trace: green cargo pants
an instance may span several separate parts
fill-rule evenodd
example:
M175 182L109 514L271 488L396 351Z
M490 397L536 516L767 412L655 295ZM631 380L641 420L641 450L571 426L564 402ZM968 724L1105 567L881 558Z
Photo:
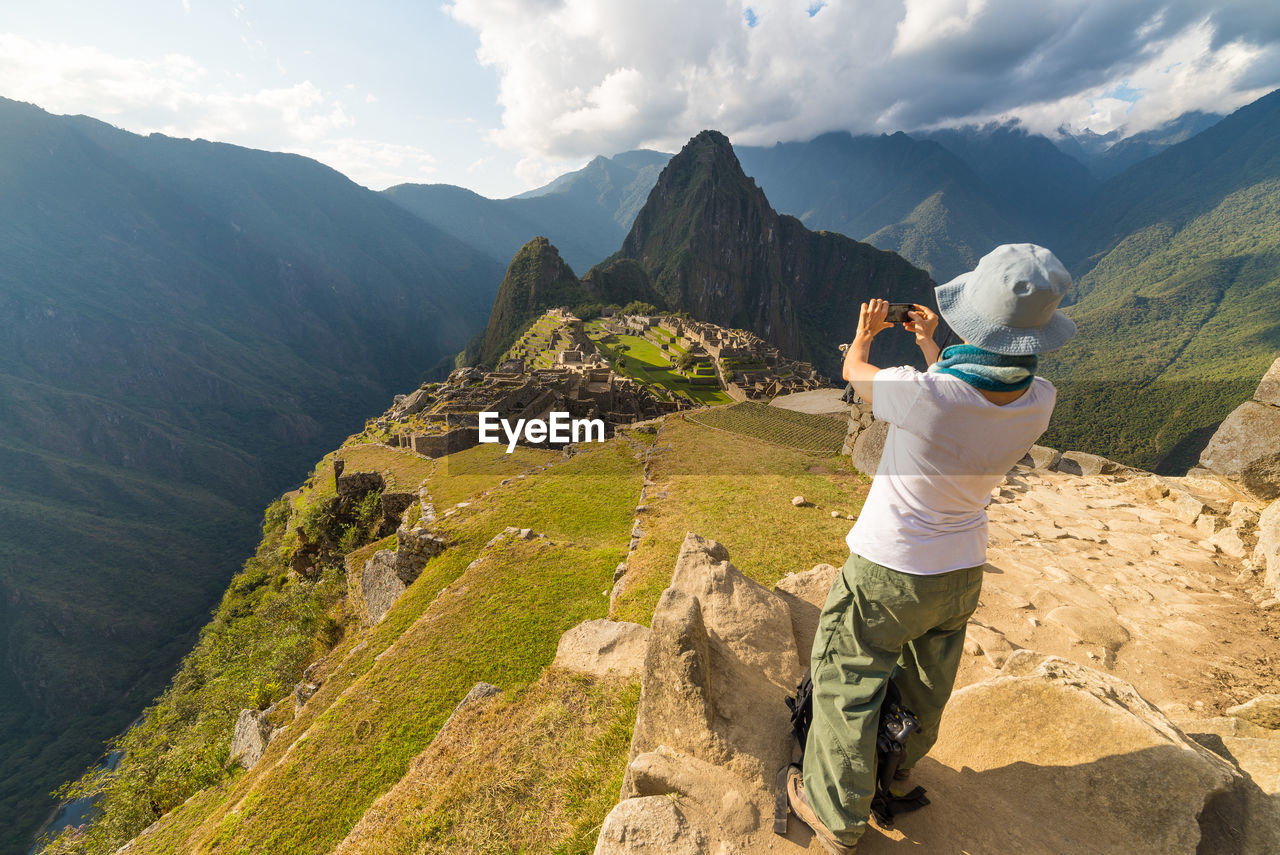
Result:
M854 553L836 577L821 615L811 657L813 688L813 718L806 745L803 771L806 800L839 841L852 846L865 830L874 793L875 747L879 711L890 676L901 691L904 705L918 716L922 728L909 739L901 768L910 769L935 743L943 709L950 696L962 652L967 621L977 607L983 574L982 566L928 576L907 574L878 565Z

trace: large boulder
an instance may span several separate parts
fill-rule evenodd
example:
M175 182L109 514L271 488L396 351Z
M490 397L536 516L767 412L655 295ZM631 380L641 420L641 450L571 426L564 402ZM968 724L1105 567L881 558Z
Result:
M777 771L791 759L790 722L785 700L803 677L788 606L778 596L743 575L731 563L722 545L690 532L682 545L670 587L662 594L653 617L642 677L642 689L623 792L624 801L606 819L597 852L683 851L684 841L702 841L689 851L716 851L711 843L764 832L760 822L774 810L772 789ZM652 837L645 829L656 823L666 829L685 829L664 844L672 848L647 849L638 842ZM670 799L655 798L665 794L683 797L679 825L669 811Z
M403 526L397 532L397 550L378 550L364 565L360 580L364 620L370 624L378 623L398 598L419 576L427 561L447 548L448 543L426 528L407 528Z
M1280 499L1271 503L1262 513L1258 521L1257 534L1257 542L1253 554L1253 560L1257 568L1265 571L1265 584L1280 598Z
M851 461L854 467L868 476L874 476L882 456L890 425L886 422L877 420L859 433L853 446Z
M1054 657L1044 657L1025 651L1009 659L1001 675L956 691L945 712L937 745L912 778L927 786L932 806L901 821L902 829L922 851L1053 853L1063 852L1188 853L1272 853L1280 850L1280 815L1267 795L1230 763L1188 738L1130 685L1110 675ZM867 846L865 855L884 850Z
M561 635L553 665L567 670L602 677L611 675L626 678L636 677L640 674L646 651L650 629L639 624L601 619L584 621Z
M235 727L228 756L228 765L240 765L247 769L253 768L261 758L271 738L273 728L265 711L245 709L239 715Z
M1052 468L1062 473L1080 476L1093 476L1101 474L1113 474L1120 471L1123 467L1117 463L1101 456L1079 451L1067 451L1059 456L1052 464Z
M1201 454L1200 463L1206 468L1230 479L1261 499L1268 500L1280 497L1280 360L1276 360L1263 378L1252 400L1244 402L1224 420Z

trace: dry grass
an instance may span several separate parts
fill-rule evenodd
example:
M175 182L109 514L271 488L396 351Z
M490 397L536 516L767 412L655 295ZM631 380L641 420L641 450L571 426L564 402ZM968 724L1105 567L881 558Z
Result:
M369 810L338 851L339 855L375 855L392 852L470 855L512 852L591 853L602 820L616 800L623 774L638 697L638 685L614 680L598 681L552 669L526 689L481 702L459 712L435 741L414 762L408 774Z

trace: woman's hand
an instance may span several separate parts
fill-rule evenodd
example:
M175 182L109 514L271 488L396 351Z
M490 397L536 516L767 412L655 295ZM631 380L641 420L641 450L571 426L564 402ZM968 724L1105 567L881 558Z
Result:
M908 313L908 317L913 319L904 323L904 328L914 333L918 344L927 340L931 342L939 323L939 316L926 306L915 304L914 310Z
M861 342L869 342L881 332L894 325L886 321L888 310L888 301L874 297L868 302L861 304L860 312L857 329L854 340L855 345Z
M938 361L940 354L940 350L933 338L935 332L939 324L939 316L927 307L916 303L913 310L907 314L912 320L904 323L904 328L914 333L916 342L923 354L927 364L932 364Z

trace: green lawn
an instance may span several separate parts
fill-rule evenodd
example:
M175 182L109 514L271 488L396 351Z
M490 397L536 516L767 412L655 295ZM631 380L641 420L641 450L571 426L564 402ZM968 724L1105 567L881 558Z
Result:
M677 371L667 356L660 348L644 338L630 335L610 335L596 340L597 345L619 372L645 385L657 387L686 394L700 403L708 405L732 404L732 399L725 392L715 387L693 385Z

